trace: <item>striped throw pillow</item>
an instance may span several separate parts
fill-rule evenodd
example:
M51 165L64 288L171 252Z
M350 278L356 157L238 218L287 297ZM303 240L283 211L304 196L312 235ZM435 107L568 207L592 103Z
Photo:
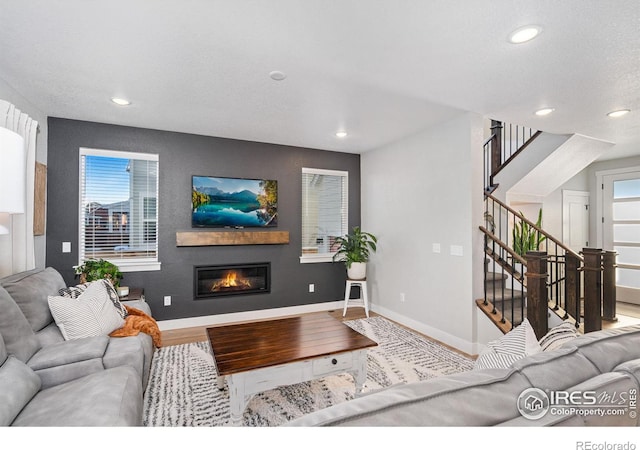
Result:
M527 356L541 352L541 348L536 336L528 320L525 318L521 324L503 336L499 339L489 342L484 350L481 352L474 365L474 370L479 370L493 368L509 368L516 361Z
M92 283L102 283L104 286L114 306L122 318L125 318L128 314L125 307L120 301L117 291L109 279L104 279L81 284L75 286L62 288L58 292L60 296L77 299Z
M542 351L550 351L558 348L579 336L579 334L574 324L569 321L564 321L563 323L554 327L544 336L539 341Z
M52 315L65 340L78 339L94 336L107 335L124 325L125 321L114 307L104 283L92 283L77 299L60 296L48 296L48 302Z

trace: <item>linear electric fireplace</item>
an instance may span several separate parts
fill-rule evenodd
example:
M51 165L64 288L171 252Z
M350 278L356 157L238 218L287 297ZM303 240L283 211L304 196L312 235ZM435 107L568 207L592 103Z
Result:
M194 266L194 295L195 299L203 299L221 296L236 295L241 295L270 292L270 263L257 263L224 265Z

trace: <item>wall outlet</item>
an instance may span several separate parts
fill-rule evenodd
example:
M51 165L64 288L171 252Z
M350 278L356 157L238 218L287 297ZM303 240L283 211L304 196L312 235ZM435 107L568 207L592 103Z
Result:
M171 296L164 296L164 306L170 306L171 304Z
M71 242L62 242L62 253L71 253Z
M404 293L400 293L400 302L405 302L406 300L405 295Z
M315 285L313 284L309 284L309 291L310 293L314 293L315 291Z
M432 245L432 249L433 253L441 253L441 248L440 243L433 243Z

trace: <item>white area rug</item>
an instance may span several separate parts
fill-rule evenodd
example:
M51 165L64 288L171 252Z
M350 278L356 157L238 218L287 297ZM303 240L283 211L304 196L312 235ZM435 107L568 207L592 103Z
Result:
M228 390L219 391L217 387L215 366L207 342L200 342L157 349L154 356L148 388L145 394L144 425L172 427L226 426L230 423ZM470 370L474 367L472 360L441 345L409 331L381 317L344 322L351 327L380 344L368 350L368 373L364 391L373 391L393 384L413 382ZM347 373L289 386L285 386L258 394L251 400L244 414L244 426L278 426L303 415L354 398L354 379Z

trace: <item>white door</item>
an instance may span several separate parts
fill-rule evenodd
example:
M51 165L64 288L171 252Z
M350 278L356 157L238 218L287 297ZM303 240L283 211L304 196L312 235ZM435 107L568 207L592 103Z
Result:
M577 253L581 252L585 247L589 247L589 192L581 191L563 190L563 233L562 238L564 244Z
M628 172L603 176L603 249L613 249L618 253L616 274L617 296L618 301L640 304L640 172Z

